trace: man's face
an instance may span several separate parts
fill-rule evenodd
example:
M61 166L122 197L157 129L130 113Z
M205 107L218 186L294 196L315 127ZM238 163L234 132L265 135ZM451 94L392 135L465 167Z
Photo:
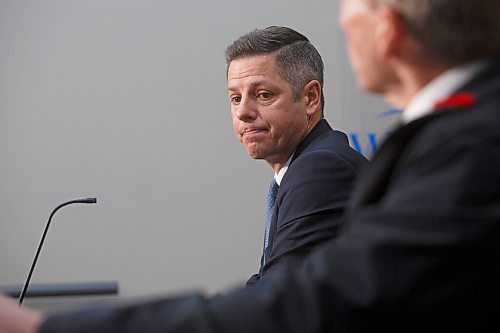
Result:
M375 10L369 2L369 0L341 0L340 24L346 38L350 63L357 77L358 83L363 89L376 92L381 92L382 87L380 86L383 80L382 73L383 66L377 58L375 39L376 19L376 14Z
M228 70L228 95L230 99L233 127L238 138L245 147L249 155L255 159L264 159L270 164L285 163L307 132L308 122L304 98L300 98L296 103L290 85L278 72L274 55L260 55L235 59L230 64Z

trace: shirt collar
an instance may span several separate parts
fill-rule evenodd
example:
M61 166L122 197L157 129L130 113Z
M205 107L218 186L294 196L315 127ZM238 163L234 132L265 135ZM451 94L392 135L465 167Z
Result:
M481 61L450 69L433 80L418 92L411 100L403 112L402 117L402 122L407 123L430 114L434 110L434 106L437 101L445 98L454 92L472 78L476 73L480 71L485 64L485 61Z
M279 186L288 168L294 154L291 155L291 156L282 168L276 173L275 174L274 178L276 182L278 185Z

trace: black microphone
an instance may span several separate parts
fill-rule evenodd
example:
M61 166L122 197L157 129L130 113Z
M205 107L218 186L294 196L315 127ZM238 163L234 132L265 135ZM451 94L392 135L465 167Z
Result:
M26 281L23 287L19 297L19 306L21 306L29 285L30 280L40 253L43 244L51 222L53 215L61 208L68 205L77 203L88 204L93 204L97 203L97 198L86 198L84 199L77 199L65 202L66 203L61 204L54 209L50 215L38 247L32 264Z

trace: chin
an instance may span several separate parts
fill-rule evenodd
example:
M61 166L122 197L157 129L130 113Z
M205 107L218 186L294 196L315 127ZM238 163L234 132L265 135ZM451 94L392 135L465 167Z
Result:
M252 159L259 160L264 159L264 157L260 154L259 154L248 152L248 154Z
M357 82L358 87L364 91L376 94L381 94L382 91L383 90L374 83L368 80L360 78Z
M259 145L257 145L253 143L248 143L250 144L245 144L245 148L249 156L254 159L262 159L264 158L263 154L264 155L261 149L259 149Z
M369 91L371 91L369 81L364 77L358 73L356 73L357 82L357 86L361 89Z

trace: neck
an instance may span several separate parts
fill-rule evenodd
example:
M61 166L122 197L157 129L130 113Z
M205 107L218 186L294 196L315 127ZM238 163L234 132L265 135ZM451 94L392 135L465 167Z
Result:
M267 163L271 166L275 173L278 173L281 168L286 165L287 162L300 144L302 143L307 136L316 126L321 120L323 118L311 118L311 119L308 123L307 127L305 129L304 133L294 147L287 152L286 156L287 157L282 160L278 161L274 160L267 160Z
M279 171L280 171L283 166L285 166L286 162L285 160L285 163L269 163L273 169L276 175Z
M386 100L396 107L403 109L408 105L411 100L419 91L433 80L448 70L450 68L429 60L428 60L426 61L422 61L416 64L412 64L400 63L395 65L395 70L398 80L392 85L387 88L383 93Z

